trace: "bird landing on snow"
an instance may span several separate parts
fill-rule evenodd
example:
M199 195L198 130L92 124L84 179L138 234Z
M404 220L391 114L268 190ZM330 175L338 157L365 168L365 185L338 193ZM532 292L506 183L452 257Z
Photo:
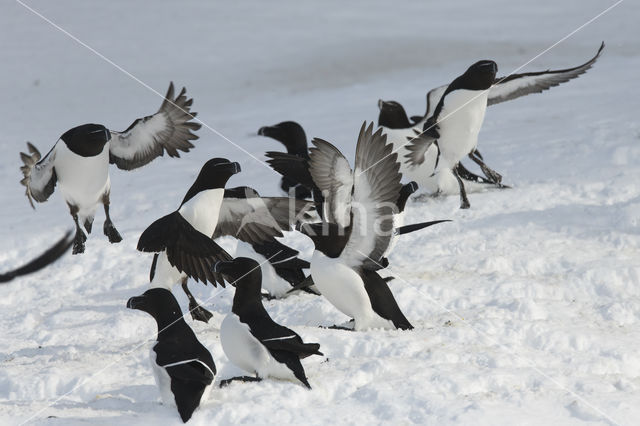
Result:
M191 121L197 114L189 111L193 100L186 97L184 88L174 98L174 87L171 83L160 109L153 115L137 119L123 132L112 131L99 124L87 124L73 128L64 133L44 157L34 145L27 143L29 154L21 153L21 158L24 164L21 168L24 178L20 181L26 188L26 194L30 203L34 207L33 201L44 202L51 196L57 183L76 226L76 232L73 249L73 254L84 253L87 236L80 227L81 222L87 233L91 233L95 212L99 204L103 204L105 216L103 231L111 243L121 242L122 238L113 224L109 213L110 191L109 164L115 164L119 169L132 170L145 165L167 152L170 157L179 157L179 151L187 152L195 146L189 141L199 138L193 133L202 125Z

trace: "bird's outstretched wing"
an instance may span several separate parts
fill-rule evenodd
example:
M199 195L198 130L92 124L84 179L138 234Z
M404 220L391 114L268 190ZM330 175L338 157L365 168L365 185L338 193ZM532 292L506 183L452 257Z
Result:
M73 233L69 231L54 245L39 256L21 267L5 273L0 274L0 283L8 282L16 277L28 274L39 270L54 262L59 258L70 248L73 243Z
M309 169L314 182L324 197L322 217L331 223L335 223L344 228L350 225L351 201L354 177L348 161L336 147L327 141L315 137L312 142L315 146L310 149L310 156Z
M225 197L221 205L217 224L212 238L229 235L251 244L258 244L270 241L275 237L283 237L282 231L288 231L294 223L298 220L301 213L312 208L314 203L307 201L284 197L260 197L253 191L256 195L243 198ZM248 187L247 192L252 190Z
M347 243L341 255L346 264L356 268L369 268L380 269L377 263L382 258L390 243L393 233L393 216L397 211L396 201L401 190L399 164L397 160L397 154L393 152L393 146L387 143L381 128L373 133L373 122L367 127L365 122L361 128L357 143L355 167L353 174L353 182L352 205L358 208L351 208L351 232Z
M600 56L605 46L603 41L595 56L583 64L572 68L557 70L550 70L518 74L514 74L504 77L496 78L494 85L490 88L487 105L491 105L510 100L526 95L534 93L539 93L548 89L576 78L590 69Z
M196 281L209 282L215 286L219 282L224 288L224 281L221 276L213 271L213 267L217 261L229 261L233 258L221 247L209 237L199 232L185 219L176 211L153 222L141 235L138 242L137 249L144 252L160 252L165 251L170 264Z
M26 187L26 195L32 207L35 208L33 201L42 202L46 201L53 192L57 181L57 177L54 166L55 156L55 145L45 157L41 159L41 154L35 146L28 142L27 143L29 154L21 152L20 155L24 165L20 168L24 176L20 183Z
M157 113L135 120L124 132L111 131L110 152L110 163L115 164L119 169L131 170L145 165L167 152L170 157L179 157L179 151L187 152L195 146L189 141L199 138L193 132L200 128L201 124L191 121L198 113L189 111L194 99L187 98L184 87L174 99L174 86L171 82L163 103Z

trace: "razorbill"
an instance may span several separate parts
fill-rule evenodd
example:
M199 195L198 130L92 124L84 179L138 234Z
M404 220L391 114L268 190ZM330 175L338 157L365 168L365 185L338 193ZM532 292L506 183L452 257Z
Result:
M490 169L476 149L462 155L468 155L471 160L478 164L486 177L475 175L459 163L452 169L444 168L438 161L439 157L438 146L442 147L444 141L439 141L438 145L433 144L433 137L418 138L414 140L416 134L421 134L427 127L435 136L433 122L427 125L427 121L432 119L443 96L450 89L448 84L431 90L427 95L427 106L424 116L411 117L415 124L410 127L402 128L385 127L385 131L402 161L401 170L405 179L416 181L421 188L433 194L446 193L458 193L470 185L472 189L485 187L490 184L500 187L508 187L502 184L500 174ZM572 68L525 73L495 78L486 95L486 106L491 105L534 93L538 93L578 77L592 67L605 47L603 42L595 56L583 64ZM388 124L398 123L398 119L391 119L386 116L394 116L398 114L398 106L388 106L382 101L378 105L390 109L382 119ZM462 129L475 130L472 121L463 122ZM477 119L481 115L477 103L473 116ZM464 115L470 111L470 104L460 111ZM416 144L408 143L407 139L413 140ZM461 179L466 181L461 187ZM442 118L447 114L439 114ZM437 166L441 166L439 170L435 170ZM462 121L460 116L456 121ZM461 204L465 205L464 199Z
M224 187L231 176L240 172L240 165L223 158L212 158L204 164L195 181L189 189L177 210L153 222L140 236L137 247L139 251L155 253L150 272L151 287L171 288L180 281L185 292L190 295L186 284L188 277L207 283L224 285L224 280L211 269L218 260L230 260L231 256L211 238L218 224L219 215L224 195ZM202 316L203 321L207 322L211 314L197 305L193 306L195 300L190 297L190 310L193 316Z
M283 237L282 231L290 231L292 224L306 220L308 211L313 208L313 204L307 201L285 197L261 197L255 189L244 186L226 189L219 219L219 225L214 233L213 238L229 235L238 239L236 257L240 256L253 258L261 264L263 289L267 292L268 297L279 298L287 296L289 290L307 278L302 270L310 267L308 262L298 258L299 252L277 240L276 237Z
M306 135L301 125L293 121L285 121L272 126L263 126L258 131L258 135L266 136L274 139L282 143L287 148L287 154L308 160L309 156ZM294 195L297 199L306 199L311 197L311 189L285 175L281 180L281 189L290 195Z
M367 127L365 122L360 130L356 148L355 171L351 169L347 160L337 148L328 142L317 138L311 142L316 146L311 149L310 172L316 184L326 195L325 223L301 224L298 229L313 240L315 247L311 262L311 274L318 289L336 308L354 320L354 330L364 330L374 328L397 329L409 329L413 328L398 306L385 280L378 275L377 271L387 266L385 256L394 233L394 223L393 216L402 186L397 158L381 129L373 133L373 123ZM436 222L421 224L424 228Z
M70 248L73 243L72 232L68 232L51 247L39 256L20 267L5 273L0 273L0 283L5 283L10 281L19 276L21 276L35 272L54 262L62 256Z
M220 328L220 339L224 353L233 364L255 376L241 376L221 381L221 387L235 380L250 381L258 381L268 377L292 381L298 381L311 390L311 388L300 360L311 355L324 355L319 351L320 345L316 343L304 343L299 335L292 330L274 322L262 304L260 293L262 275L258 262L249 258L239 257L232 261L218 262L215 266L216 272L222 274L235 288L232 310L224 319Z
M110 191L109 164L115 164L119 169L132 170L143 166L167 152L170 157L179 157L179 151L187 152L195 146L189 141L198 138L193 132L202 126L192 121L196 114L189 111L193 100L186 97L184 87L174 99L174 87L171 83L160 109L153 115L137 119L123 132L112 131L99 124L85 124L69 130L62 135L43 159L35 146L27 142L29 154L21 153L23 178L21 182L26 188L26 194L33 208L33 200L44 203L53 192L57 182L77 228L73 248L73 254L84 253L86 236L80 227L81 221L87 233L91 233L92 225L98 204L102 204L105 212L104 233L111 243L121 242L122 238L114 226L109 215Z
M130 298L127 303L127 308L140 310L148 313L154 318L157 324L158 332L156 342L150 350L150 359L155 380L165 405L176 406L182 420L186 423L203 400L207 400L216 372L216 368L211 354L198 340L194 332L184 321L180 307L172 293L165 288L152 288L139 296Z

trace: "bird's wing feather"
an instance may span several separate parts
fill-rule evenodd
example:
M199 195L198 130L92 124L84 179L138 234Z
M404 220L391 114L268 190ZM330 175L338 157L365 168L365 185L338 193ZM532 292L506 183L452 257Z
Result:
M70 248L74 240L73 232L67 232L58 242L39 256L21 267L0 275L0 283L4 283L12 280L13 278L35 272L54 262L59 258Z
M213 239L221 236L230 235L251 244L257 244L269 241L274 237L283 237L282 231L289 231L292 223L297 220L300 213L313 207L313 203L285 197L258 197L236 198L225 197L222 202L218 219L218 223L214 232Z
M345 263L354 268L358 267L379 269L378 263L381 259L390 243L393 233L393 216L397 211L396 201L401 190L399 167L392 145L386 143L386 135L382 134L382 128L373 133L373 123L366 128L366 121L362 126L359 136L356 149L356 158L354 175L353 197L351 213L352 219L352 229L347 243L341 255Z
M447 85L443 85L435 88L431 90L427 93L427 108L426 113L424 117L431 117L433 114L437 105L448 87L448 83Z
M581 65L571 68L559 70L550 70L517 74L513 74L506 77L496 78L494 85L490 88L487 105L491 105L510 100L533 93L539 93L548 89L576 78L590 69L600 56L604 46L604 41L600 47L595 56L588 61Z
M315 146L310 149L310 158L309 169L315 183L325 197L323 217L329 222L335 223L344 228L348 227L350 223L351 200L353 188L353 173L347 160L335 146L328 142L315 137L312 142Z
M123 132L111 131L110 152L110 163L115 164L119 169L131 170L145 165L167 152L170 157L179 157L179 151L187 152L195 146L189 141L199 138L192 132L199 129L201 125L191 120L196 116L196 112L189 112L193 99L187 98L184 87L174 99L174 87L171 83L164 100L158 112L150 116L137 119Z
M209 237L199 232L185 219L177 211L153 222L142 234L139 239L137 249L146 252L158 252L165 251L170 264L196 281L209 282L215 285L219 283L224 287L224 282L221 276L213 271L213 267L217 261L229 261L233 258L221 247Z
M278 173L285 177L310 189L315 187L312 177L309 171L308 160L291 154L273 151L269 151L264 155L268 158L267 163Z
M33 200L40 202L46 201L53 192L57 181L57 177L54 166L56 154L55 145L43 159L40 153L35 146L28 142L27 143L29 154L23 153L19 153L24 164L20 167L24 177L20 183L26 187L26 195L32 207L34 207Z

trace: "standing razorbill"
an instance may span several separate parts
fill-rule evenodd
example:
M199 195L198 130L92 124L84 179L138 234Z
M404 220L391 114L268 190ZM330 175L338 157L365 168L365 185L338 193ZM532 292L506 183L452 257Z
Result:
M0 273L0 283L5 283L10 281L17 277L35 272L54 262L58 259L70 248L73 243L72 232L67 232L59 241L39 256L20 267L5 273Z
M252 377L242 376L221 381L221 387L235 380L250 381L259 381L264 378L271 377L283 380L298 381L311 390L311 388L300 360L311 355L324 355L319 351L320 345L316 343L304 343L299 335L292 330L274 322L263 306L260 293L262 275L258 262L249 258L239 257L232 261L218 262L215 266L215 271L222 274L235 288L232 310L224 319L220 328L220 340L225 354L233 364L256 376Z
M215 158L207 161L203 166L195 181L189 189L177 210L155 221L140 236L137 247L138 251L158 253L153 258L150 277L152 287L162 287L170 289L180 281L186 292L187 276L206 283L225 285L223 279L212 271L212 267L218 261L232 259L229 254L211 239L217 226L220 210L224 195L224 187L231 176L240 172L240 165L223 158ZM192 315L207 317L206 313L201 311L197 305L190 307ZM190 304L196 302L190 298ZM201 319L206 322L209 318Z
M176 406L182 420L186 423L191 417L195 409L199 406L200 402L207 399L216 373L216 368L211 354L198 340L194 332L184 321L180 307L172 293L166 289L153 287L140 296L130 298L127 303L127 308L140 310L148 313L154 318L157 324L158 332L156 342L150 352L150 358L155 380L164 403L171 406Z
M404 179L416 181L420 188L433 194L444 193L460 193L459 177L466 181L463 188L470 185L474 188L486 187L486 184L492 184L498 187L508 187L501 183L500 174L488 168L477 149L467 155L480 166L486 178L481 177L470 172L459 162L455 170L440 169L440 173L435 173L438 154L437 146L428 141L420 147L429 146L424 153L424 162L416 166L406 156L413 153L409 148L410 144L406 139L412 139L424 130L427 120L432 117L443 95L448 89L448 84L431 90L427 95L427 104L425 116L411 117L415 124L402 128L394 127L405 120L398 117L404 110L400 104L394 101L379 101L378 104L381 108L382 122L389 141L394 144L394 149L402 160L401 169ZM526 95L543 91L576 78L590 69L599 57L604 47L603 42L595 56L583 64L572 68L515 74L504 77L497 77L488 91L486 106L514 99ZM467 128L470 123L464 123ZM423 157L418 154L418 160Z
M306 135L301 125L293 121L285 121L272 126L263 126L258 131L258 135L266 136L274 139L282 143L286 148L288 154L304 159L308 160L309 156ZM295 198L304 199L311 197L311 189L284 175L281 180L281 189L290 195L293 189Z
M375 272L387 266L385 256L394 234L394 212L402 188L397 157L380 129L373 133L373 123L367 127L364 122L359 134L356 150L355 170L352 171L347 160L337 148L328 142L316 138L311 142L316 146L311 149L310 172L316 184L326 195L325 223L303 224L297 228L313 240L315 248L311 262L311 273L313 280L321 294L340 311L354 320L354 330L363 330L372 328L409 329L413 328L398 306L386 282ZM430 222L418 225L425 227L437 222Z
M199 138L191 132L199 129L202 125L191 121L197 114L189 111L193 100L186 97L184 87L174 99L174 87L172 82L158 113L134 121L124 132L112 131L100 124L86 124L69 130L63 134L44 158L32 144L27 143L30 154L21 153L23 178L21 182L26 188L26 194L33 208L33 201L44 202L52 195L57 182L76 226L76 234L73 249L73 254L84 253L86 236L80 227L82 221L87 233L91 233L96 208L101 202L105 212L104 233L111 243L121 242L122 238L114 226L109 215L110 191L109 164L115 164L120 169L131 170L141 167L167 152L170 157L179 157L179 151L187 152L195 146L189 141Z

